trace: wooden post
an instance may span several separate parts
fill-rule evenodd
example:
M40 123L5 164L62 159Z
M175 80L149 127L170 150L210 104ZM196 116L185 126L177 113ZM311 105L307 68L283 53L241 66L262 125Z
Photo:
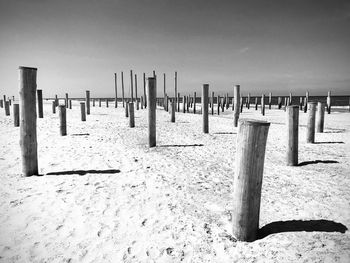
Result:
M3 100L1 98L0 102L0 106L2 109L4 105L3 104Z
M308 105L309 96L309 92L307 90L306 95L306 96L304 100L304 113L308 112L307 111Z
M131 128L135 127L135 123L134 110L134 104L135 103L131 102L129 104L129 127Z
M265 99L264 94L262 94L261 103L261 113L264 117L265 113Z
M280 97L278 97L278 109L281 109L282 107L282 98Z
M81 121L86 121L86 117L85 104L84 102L80 102L81 116Z
M299 107L296 105L292 106L288 106L287 109L287 131L288 135L287 142L287 165L290 166L297 166L298 164L298 138L299 116Z
M239 126L238 125L239 116L240 112L240 85L235 85L234 88L234 109L233 114L234 122L233 120L234 126L235 127Z
M293 104L292 101L292 93L290 92L288 103L288 106Z
M300 97L299 100L299 109L302 110L303 104L303 97Z
M140 99L141 109L145 108L144 107L144 100L142 95Z
M55 102L56 108L59 104L59 102L58 97L59 96L55 95Z
M243 108L243 97L240 97L240 111L242 114Z
M214 115L214 92L212 92L211 101L211 114Z
M122 103L123 107L125 107L125 103L124 92L124 85L123 70L121 73L121 77L122 91Z
M55 114L56 112L56 102L54 99L52 102L52 113Z
M99 107L101 107L101 103L102 99L101 98L97 100L99 100Z
M106 108L110 107L109 106L108 98L106 98Z
M175 122L175 110L176 112L175 108L176 106L175 99L172 99L171 102L171 122Z
M147 108L147 102L146 87L146 80L145 73L143 73L143 80L144 94L144 107Z
M258 97L255 97L255 109L257 112L258 108Z
M59 105L59 112L60 128L60 135L63 136L67 135L66 118L66 109L65 105Z
M259 221L261 194L264 164L266 144L270 123L262 121L241 119L239 122L239 129L237 137L236 160L233 190L233 208L232 210L233 236L242 241L253 241L257 239L257 237L259 226Z
M179 111L179 101L178 101L180 96L178 95L177 99L176 97L178 93L177 88L177 71L175 71L175 75L174 80L175 84L174 82L175 94L175 101L176 99L175 104L176 102L178 106L177 108L178 113Z
M193 113L196 114L196 92L194 92L193 105Z
M130 70L130 91L131 97L131 101L132 103L134 99L133 96L133 72L134 71Z
M114 73L114 78L115 76L114 80L115 90L115 108L119 107L118 106L118 102L117 89L117 73Z
M6 116L10 116L10 110L9 101L5 101L5 108L4 106L5 110L5 114Z
M164 91L163 89L164 97L165 99L166 97L166 75L167 74L163 73L163 87ZM166 108L166 105L165 106Z
M94 108L95 106L95 99L92 99L92 104Z
M308 102L309 107L308 111L310 112L308 114L307 127L306 142L309 143L314 143L315 139L315 122L316 106L316 102Z
M183 103L183 113L187 112L186 111L186 96L183 96L182 105Z
M36 81L37 77L37 68L19 67L20 111L20 142L22 161L22 174L25 176L38 175L37 141L36 120L36 91L37 85Z
M180 112L180 93L178 93L177 100L177 112Z
M129 117L129 103L130 102L126 101L125 113L125 117Z
M69 99L69 109L72 109L72 99Z
M324 129L324 122L325 108L325 104L321 102L318 102L317 109L317 119L316 132L321 133L323 133Z
M203 84L202 91L202 98L201 103L202 101L202 106L203 124L203 133L209 133L208 115L208 104L209 88L209 84Z
M9 106L11 106L11 100L12 99L8 98Z
M225 98L223 95L222 99L221 108L222 112L224 112L225 106Z
M284 111L286 111L286 107L288 106L288 98L286 97L284 97Z
M90 115L90 91L86 90L86 104L85 102L86 106L86 114L89 115Z
M220 96L217 96L217 114L220 115Z
M137 87L137 74L134 74L135 82L135 100L137 101L138 100ZM137 109L138 111L138 108Z
M148 90L147 97L148 103L147 101L148 109L148 137L149 147L155 147L156 145L156 95L157 93L156 80L153 76L153 78L148 78L147 86Z
M268 99L269 106L269 110L271 110L272 100L272 94L273 93L269 92L269 101Z
M68 108L68 93L66 93L65 96L65 107Z
M13 106L14 122L14 127L18 127L20 126L19 113L19 104L15 104L14 102Z
M330 114L331 112L331 91L328 91L327 102L327 113Z
M226 97L226 105L225 103L226 107L226 110L230 109L229 108L229 96L227 92ZM248 106L248 108L249 108L249 107Z
M38 116L39 118L43 118L43 103L42 90L39 90L38 88L37 93L38 109Z
M250 93L248 93L247 102L247 109L250 109Z
M8 100L6 100L6 95L3 95L3 99L4 103Z

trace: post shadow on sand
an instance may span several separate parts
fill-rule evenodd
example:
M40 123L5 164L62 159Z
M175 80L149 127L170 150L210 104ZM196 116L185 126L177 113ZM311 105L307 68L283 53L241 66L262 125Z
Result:
M79 170L63 171L51 172L44 175L70 175L77 174L81 176L88 174L113 174L120 173L120 170L114 169L109 169L105 170Z
M327 142L314 142L314 144L344 144L344 142L342 141L332 141L334 142L329 141Z
M337 232L344 233L348 230L346 226L342 224L333 221L325 220L310 220L306 221L300 220L291 220L289 221L279 221L270 223L261 228L258 232L258 239L262 239L269 235L278 233L289 232L298 232L302 231L311 232Z
M238 134L235 132L216 132L212 134L219 134L217 135L226 134Z
M181 145L177 145L173 144L175 145L160 145L156 147L200 147L205 145L203 144L195 144Z
M332 160L316 160L312 161L307 161L299 163L298 166L303 166L311 164L324 163L339 163L338 161Z

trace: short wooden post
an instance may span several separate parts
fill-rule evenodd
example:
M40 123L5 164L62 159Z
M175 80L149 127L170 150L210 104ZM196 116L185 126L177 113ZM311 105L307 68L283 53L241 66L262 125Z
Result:
M291 91L290 93L288 102L288 106L293 104L292 101L292 97L293 99Z
M209 84L203 84L202 91L202 106L203 124L203 133L209 133L208 113L208 104L209 88Z
M59 104L59 102L58 97L59 96L55 95L55 100L56 108Z
M84 102L80 102L81 116L81 121L86 121L86 117L85 104Z
M131 128L135 127L135 123L134 108L134 104L135 103L131 102L129 104L129 127Z
M309 107L308 112L309 110L308 115L307 126L306 141L308 143L314 143L315 139L315 124L316 106L316 102L308 102Z
M233 119L234 127L236 127L238 126L238 122L240 113L240 85L235 85L234 88L234 104Z
M86 114L89 115L90 115L90 91L88 90L86 90Z
M147 95L148 115L148 137L149 147L155 147L156 145L156 95L157 93L156 80L153 76L153 78L148 78L147 84Z
M101 103L102 99L100 99L102 98L98 99L99 103L99 107L101 107Z
M325 104L321 102L318 102L317 107L317 119L316 132L321 133L323 133L324 129L324 122L325 108Z
M257 239L259 224L261 193L264 165L266 144L270 123L262 121L241 119L239 122L239 129L237 137L236 160L233 189L233 207L232 212L233 236L242 241L253 241Z
M95 99L92 99L92 104L94 108L95 106Z
M25 176L38 175L37 141L36 120L36 91L37 85L36 81L37 77L37 68L19 67L20 111L20 142L22 161L22 174Z
M194 92L193 105L193 113L196 114L196 92Z
M180 93L178 93L177 96L177 112L180 112Z
M125 105L126 103L125 112L125 117L129 117L129 103L127 100L126 102Z
M4 104L3 106L3 100L1 98L0 103L0 108L3 108Z
M176 104L175 99L172 99L171 102L171 122L175 122L175 113L176 109L175 111Z
M68 93L65 93L65 107L68 108Z
M118 106L118 102L117 89L117 73L114 73L114 78L115 92L115 108L119 107Z
M42 90L39 90L38 88L37 93L38 109L38 116L39 118L43 118L43 103Z
M121 73L121 77L122 91L122 103L123 107L125 107L125 103L124 92L124 85L123 70Z
M297 105L287 106L287 124L286 122L288 136L287 141L287 165L290 166L297 166L298 164L298 138L299 116L299 108Z
M217 114L220 115L220 96L217 96Z
M272 94L273 93L269 92L269 101L268 99L269 106L269 110L271 110L272 100Z
M144 100L142 95L140 99L141 109L145 108L144 107Z
M265 113L265 99L264 94L262 94L261 103L261 113L264 117Z
M330 114L331 112L331 91L328 91L327 102L327 113Z
M6 116L10 116L10 110L9 101L5 101L5 108L4 106L5 110L5 114Z
M303 97L300 97L299 100L299 109L302 110L303 104Z
M67 135L67 131L66 118L66 109L65 105L59 105L59 112L60 128L60 135L63 136Z
M183 106L183 113L187 112L186 111L186 96L183 96L182 102Z
M14 127L18 127L20 126L19 113L19 104L15 104L14 102L13 106L14 122Z
M147 108L147 102L146 87L146 77L144 72L143 75L143 81L144 95L144 108Z
M282 98L280 97L278 97L278 109L281 109L282 107Z
M240 97L240 111L242 114L243 110L243 97Z
M106 108L110 107L109 106L108 98L106 98Z
M54 99L52 102L52 113L55 114L56 112L56 102Z
M258 108L258 97L255 97L255 109L257 112Z
M69 99L69 109L72 109L72 99Z
M211 114L214 115L214 92L212 92L211 101ZM195 101L194 102L195 104Z
M304 101L304 113L306 113L308 108L309 93L310 92L306 91L306 95Z

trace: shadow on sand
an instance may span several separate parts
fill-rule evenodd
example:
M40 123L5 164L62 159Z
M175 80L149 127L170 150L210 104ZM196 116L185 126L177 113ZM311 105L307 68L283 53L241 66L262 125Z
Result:
M157 147L195 147L199 146L200 147L205 145L203 144L190 144L186 145L160 145Z
M270 223L259 229L258 235L258 239L261 239L269 235L277 233L290 232L299 232L301 231L312 232L316 231L321 232L337 232L344 233L348 230L346 226L342 224L333 221L325 220L310 220L306 221L300 220L292 220L290 221L279 221Z
M212 134L219 134L217 135L226 134L238 134L235 132L217 132Z
M342 141L329 142L331 141L327 142L314 142L314 144L344 144L344 142Z
M44 175L70 175L77 174L83 176L81 175L92 174L111 174L120 173L120 170L114 169L109 169L105 170L79 170L65 171L51 172Z
M312 161L307 161L299 163L298 166L303 166L311 164L324 163L339 163L338 161L332 160L316 160Z

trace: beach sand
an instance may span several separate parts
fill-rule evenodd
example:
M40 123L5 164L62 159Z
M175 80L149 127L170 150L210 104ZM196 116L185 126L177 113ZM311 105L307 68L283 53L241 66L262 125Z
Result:
M265 226L266 236L250 243L236 241L232 234L231 224L232 190L234 172L237 129L233 127L232 110L209 117L209 134L202 134L202 118L200 114L176 113L176 123L170 123L170 115L159 107L157 111L157 147L149 149L147 143L147 110L135 110L135 128L129 128L121 103L116 110L111 102L109 108L92 107L86 122L81 122L79 103L73 100L73 109L67 109L67 136L60 136L58 114L51 114L51 103L44 102L44 119L37 119L39 173L44 176L22 177L18 127L13 127L13 116L6 117L2 108L0 114L0 262L346 262L350 262L350 235L348 230L350 225L350 113L334 113L325 115L325 133L316 133L316 144L305 144L307 114L300 112L299 146L299 167L285 166L286 142L285 111L275 109L266 111L266 116L261 116L260 111L244 109L241 118L254 118L271 122L267 143L263 180L260 219L260 228Z

